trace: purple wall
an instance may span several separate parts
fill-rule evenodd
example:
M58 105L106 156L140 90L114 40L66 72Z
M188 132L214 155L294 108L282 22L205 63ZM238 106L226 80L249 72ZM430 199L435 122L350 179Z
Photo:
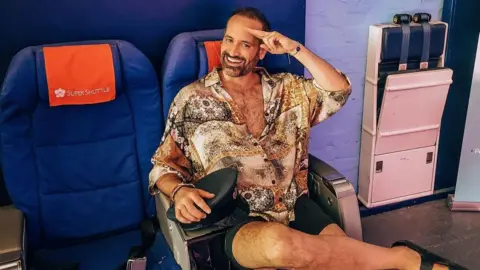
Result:
M432 14L432 20L439 20L444 0L404 0L400 1L370 0L306 0L306 46L349 76L353 86L353 92L350 99L341 111L312 130L311 137L310 152L328 162L346 176L357 189L360 148L361 124L363 105L363 93L369 26L373 24L391 22L393 15L397 13L404 13L427 12Z

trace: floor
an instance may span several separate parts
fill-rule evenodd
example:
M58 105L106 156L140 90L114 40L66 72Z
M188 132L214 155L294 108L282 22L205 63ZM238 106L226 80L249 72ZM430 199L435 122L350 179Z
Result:
M389 212L363 218L362 223L364 238L366 242L382 246L389 246L397 240L409 240L418 244L429 250L458 263L472 270L480 270L480 213L476 212L451 212L446 206L446 200L443 199Z

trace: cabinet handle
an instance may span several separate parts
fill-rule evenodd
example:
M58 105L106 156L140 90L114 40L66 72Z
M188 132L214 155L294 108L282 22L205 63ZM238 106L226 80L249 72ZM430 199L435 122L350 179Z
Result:
M378 173L382 172L383 168L383 161L377 161L376 164L376 173Z
M433 152L429 152L427 153L426 164L432 163L433 159Z

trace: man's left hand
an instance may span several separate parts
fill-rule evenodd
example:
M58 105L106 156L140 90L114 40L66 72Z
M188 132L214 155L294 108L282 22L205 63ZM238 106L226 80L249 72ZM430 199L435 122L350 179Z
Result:
M260 47L264 48L269 52L273 54L283 54L292 52L299 44L299 43L275 31L273 32L267 32L259 30L247 28L248 32L258 38L262 40L264 44L261 44Z

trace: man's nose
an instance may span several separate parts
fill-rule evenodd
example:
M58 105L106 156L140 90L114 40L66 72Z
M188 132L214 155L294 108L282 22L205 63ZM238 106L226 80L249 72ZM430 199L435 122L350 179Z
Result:
M230 53L231 56L234 57L240 56L240 52L239 47L238 45L236 45L232 46L232 47L229 53Z

